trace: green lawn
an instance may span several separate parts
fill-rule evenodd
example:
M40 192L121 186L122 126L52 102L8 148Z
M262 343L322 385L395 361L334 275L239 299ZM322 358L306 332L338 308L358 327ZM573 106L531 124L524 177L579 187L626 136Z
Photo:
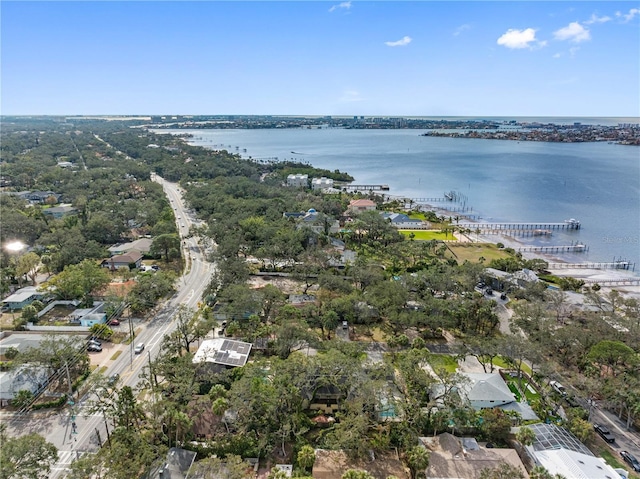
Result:
M493 363L496 366L507 369L514 369L511 365L507 363L505 359L500 356L494 358ZM530 375L532 371L530 367L525 363L523 363L521 369L526 373Z
M408 238L413 232L414 236L414 240L419 241L439 240L446 241L451 241L456 239L450 232L447 236L445 233L435 230L399 230L400 233Z
M454 373L458 369L458 364L454 357L450 355L444 354L430 354L428 360L433 369L436 370L440 368L444 368L447 372Z
M621 459L612 454L608 447L603 447L601 448L596 448L595 453L604 459L606 463L612 467L616 468L620 468L629 471L629 478L638 479L640 475L632 471L628 465Z

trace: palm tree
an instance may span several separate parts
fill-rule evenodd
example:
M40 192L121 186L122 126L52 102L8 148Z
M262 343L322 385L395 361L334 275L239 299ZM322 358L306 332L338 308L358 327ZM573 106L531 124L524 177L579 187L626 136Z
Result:
M407 460L411 473L413 479L417 478L419 474L424 474L429 465L430 458L430 454L428 450L422 446L418 445L413 447L407 451Z
M516 435L516 439L521 443L526 446L532 445L536 438L535 433L531 428L525 427L521 427L518 431Z
M314 449L308 445L304 445L300 450L297 455L298 465L306 470L308 470L312 468L316 458Z
M368 472L361 470L350 469L345 472L341 477L341 479L373 479L375 478L368 473Z

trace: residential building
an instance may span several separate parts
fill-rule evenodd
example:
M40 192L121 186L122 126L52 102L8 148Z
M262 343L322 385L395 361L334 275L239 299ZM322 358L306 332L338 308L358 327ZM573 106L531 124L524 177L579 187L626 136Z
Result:
M76 215L78 211L76 208L68 205L60 206L48 208L43 209L42 212L44 215L49 216L55 219L60 219L69 216Z
M38 291L37 287L33 286L26 286L18 290L1 301L11 310L16 310L21 309L35 301L44 299L45 293Z
M141 238L134 241L127 243L121 244L117 244L109 248L108 249L112 255L121 255L136 251L143 254L143 255L149 253L150 251L153 240L150 238Z
M136 268L140 268L142 262L143 254L137 251L131 251L130 253L112 256L111 258L103 260L101 264L102 267L107 268L114 270L121 268L130 268L130 265L132 265Z
M330 178L322 177L320 178L313 178L311 182L313 191L314 190L322 190L328 188L333 188L334 182L334 180Z
M308 178L308 174L290 174L287 178L287 186L291 187L295 187L306 188L309 186Z
M361 213L367 211L372 211L376 210L377 205L374 201L367 199L357 199L355 200L351 200L348 207L347 212L352 214L356 214Z
M429 465L426 471L426 479L479 479L483 469L492 469L506 463L520 470L525 479L529 477L525 468L516 450L505 448L487 448L482 446L473 438L459 438L447 432L434 437L420 437L420 442L430 453Z
M529 427L535 434L535 440L531 446L526 446L527 451L537 465L541 465L554 476L558 474L567 479L626 479L625 470L615 469L606 463L604 459L597 457L569 431L553 424L539 423L523 427Z
M334 234L340 231L340 226L339 221L332 218L324 214L318 212L311 207L303 217L299 218L298 228L306 227L318 234Z
M58 203L62 195L51 191L25 191L15 194L18 196L34 204L43 204L49 201L55 204Z
M201 344L193 358L193 363L209 363L231 367L241 367L245 365L247 361L252 347L251 343L222 338L206 339Z
M381 212L381 216L386 219L395 227L401 229L414 229L423 228L424 222L418 219L412 219L407 215L402 213L386 212Z
M537 283L539 279L533 270L525 269L511 273L510 273L492 268L486 268L484 271L484 278L487 285L498 291L508 291L525 287L530 284Z
M28 391L34 394L41 390L45 385L49 376L49 370L40 366L33 366L25 364L6 371L0 371L0 407L5 407L9 405L10 401L14 399L16 394L21 391Z

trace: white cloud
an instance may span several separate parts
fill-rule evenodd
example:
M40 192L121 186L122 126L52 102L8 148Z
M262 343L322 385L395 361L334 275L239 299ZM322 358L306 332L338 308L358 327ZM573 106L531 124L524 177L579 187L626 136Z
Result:
M560 58L562 55L562 53L558 53L560 52L556 53L553 56L553 58Z
M329 10L329 12L333 12L338 9L344 9L349 10L351 7L351 1L347 1L336 5L333 5Z
M560 29L554 32L555 39L560 40L568 40L574 43L578 43L584 41L590 40L590 31L577 22L572 22L567 26Z
M577 52L579 51L580 47L572 47L569 49L569 53L571 57L574 57Z
M535 44L536 40L535 36L536 34L536 30L532 28L528 28L523 30L510 29L497 39L497 44L512 49L532 48Z
M468 30L472 27L468 24L464 24L455 29L453 35L456 36L460 35L463 31Z
M410 36L405 36L401 39L396 41L389 41L385 42L385 45L392 47L401 46L405 46L409 44L412 40Z
M599 17L595 14L592 14L589 20L585 21L584 20L584 24L588 25L596 23L604 23L612 20L612 18L608 16L605 16Z
M359 92L355 90L345 90L339 100L340 102L347 103L358 102L363 101L363 98L361 97Z
M623 22L628 22L632 20L635 16L640 14L640 9L636 8L629 9L629 13L625 14L622 13L618 11L615 13L616 17L622 17Z

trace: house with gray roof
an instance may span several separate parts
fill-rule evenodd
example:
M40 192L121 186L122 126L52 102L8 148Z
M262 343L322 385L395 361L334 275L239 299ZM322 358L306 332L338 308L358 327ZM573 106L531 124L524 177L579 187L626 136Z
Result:
M126 243L121 244L117 244L108 248L109 252L113 255L121 255L136 251L140 253L145 254L149 253L153 240L150 238L141 238L134 241Z
M26 286L18 290L6 298L2 300L2 303L7 306L11 310L16 310L21 309L37 300L42 300L46 294L38 290L36 286Z
M412 219L407 215L402 213L388 212L380 212L381 216L385 219L389 221L394 227L401 229L415 229L424 227L424 221L417 219Z
M78 210L70 205L66 205L64 206L60 206L48 208L43 209L42 212L44 215L49 216L55 219L59 219L77 214Z

